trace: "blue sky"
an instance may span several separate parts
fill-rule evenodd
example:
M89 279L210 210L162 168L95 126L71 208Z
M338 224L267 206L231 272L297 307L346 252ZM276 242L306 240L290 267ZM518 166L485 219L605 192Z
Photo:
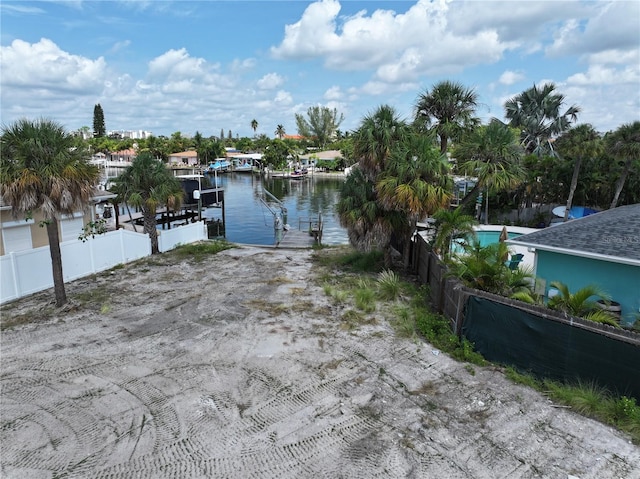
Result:
M356 129L363 117L384 103L394 106L402 118L411 119L417 96L441 80L456 80L477 91L481 104L477 113L485 121L494 116L504 120L503 102L533 85L552 81L566 98L566 106L580 105L579 123L590 123L602 133L640 118L640 1L582 1L353 1L339 0L297 1L52 1L40 2L4 0L0 3L1 27L0 84L0 119L5 125L21 117L54 119L70 130L92 125L94 104L102 104L107 130L144 130L167 136L177 131L189 136L198 131L207 137L231 130L233 135L252 136L251 120L258 120L257 134L272 136L280 123L288 134L296 134L295 115L317 105L335 108L344 115L341 131Z

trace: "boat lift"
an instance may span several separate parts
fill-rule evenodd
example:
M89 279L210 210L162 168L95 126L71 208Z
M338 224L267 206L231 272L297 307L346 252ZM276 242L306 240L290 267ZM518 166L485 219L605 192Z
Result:
M267 190L263 188L262 190L265 195L271 199L276 202L280 209L278 213L265 199L261 197L259 198L262 204L270 211L273 216L274 220L274 230L288 230L290 226L286 223L287 221L287 210L283 203L280 200Z

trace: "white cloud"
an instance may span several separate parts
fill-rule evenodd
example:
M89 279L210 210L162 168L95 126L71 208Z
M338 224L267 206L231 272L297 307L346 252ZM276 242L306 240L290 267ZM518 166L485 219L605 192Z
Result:
M20 15L29 14L27 15L42 14L46 12L40 8L36 7L17 4L7 4L6 2L0 4L0 10L3 14L14 15Z
M625 65L627 64L640 65L640 48L636 48L625 51L614 49L597 52L587 56L587 59L590 64L617 65Z
M109 53L112 54L116 53L125 49L131 45L131 41L129 40L125 40L123 41L119 41L113 44L113 46L109 49Z
M556 34L555 42L547 48L547 54L554 56L589 53L617 49L621 50L634 49L638 48L638 33L640 14L640 2L634 1L614 1L612 2L597 2L587 11L587 15L568 19Z
M292 95L288 92L284 91L280 90L282 91L278 91L274 99L274 102L279 104L282 105L288 105L292 104L293 100Z
M383 94L389 91L390 86L388 83L377 81L369 81L364 84L358 91L365 94L373 96L378 96Z
M325 91L324 96L323 94L324 99L329 100L338 100L342 99L343 95L340 86L334 85Z
M588 10L580 2L516 1L471 1L467 2L455 2L451 5L448 20L448 27L455 36L468 36L480 31L487 30L495 31L503 42L516 42L523 48L530 50L537 42L540 36L549 26L570 18L583 16Z
M102 78L106 76L106 63L102 57L94 60L62 51L57 45L50 40L42 38L39 42L31 44L21 40L14 40L9 47L0 47L0 69L2 73L2 86L10 88L14 87L21 90L22 95L29 89L44 89L73 91L79 94L100 91L103 84ZM9 93L5 91L3 97Z
M186 78L202 77L206 75L208 68L204 59L190 57L186 49L184 48L178 50L170 50L154 59L149 62L149 75L158 79L162 78L170 80L180 80Z
M338 0L320 0L309 5L299 21L285 27L285 37L280 46L271 48L272 54L278 58L310 58L325 53L338 44L338 36L334 33L335 25L335 20L341 8Z
M284 81L283 77L276 73L269 73L264 75L261 79L257 81L258 88L265 90L269 90L277 88L282 85Z
M587 71L572 75L567 79L567 83L571 85L612 85L625 83L630 84L640 85L640 75L639 68L630 65L623 69L619 69L611 68L600 65L591 65Z
M379 9L369 15L363 10L350 17L339 18L340 4L333 0L322 0L309 5L297 23L286 26L284 38L280 45L271 49L273 56L282 59L307 59L321 57L328 68L340 70L357 70L376 69L376 80L391 83L414 81L420 76L457 72L472 65L492 63L500 59L504 51L516 45L501 41L494 30L481 30L461 35L454 35L448 27L449 20L455 13L452 9L459 4L441 0L434 2L420 0L404 13Z
M506 70L508 71L503 72L498 81L500 83L508 86L523 80L525 76L522 72L514 71Z

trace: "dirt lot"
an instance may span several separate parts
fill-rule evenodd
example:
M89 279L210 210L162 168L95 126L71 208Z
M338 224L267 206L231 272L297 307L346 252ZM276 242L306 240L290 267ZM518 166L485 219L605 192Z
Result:
M323 293L309 250L278 250L243 247L226 251L196 264L165 255L67 285L72 306L65 312L52 312L52 290L3 306L2 320L24 322L1 332L2 478L94 477L99 478L559 478L640 478L640 450L619 432L553 404L537 392L508 382L499 370L459 364L421 340L399 339L378 310L370 323L347 329L342 319L348 304L337 305Z

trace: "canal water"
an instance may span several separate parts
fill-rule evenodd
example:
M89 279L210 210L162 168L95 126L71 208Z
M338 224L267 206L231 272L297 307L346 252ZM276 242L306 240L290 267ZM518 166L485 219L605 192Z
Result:
M347 230L341 227L335 210L344 178L330 178L308 175L303 179L273 178L244 173L225 173L217 176L207 174L203 180L203 189L214 186L216 180L218 187L224 188L225 226L225 238L231 242L262 245L275 245L277 233L274 222L275 216L280 216L283 222L291 230L300 229L304 231L308 230L310 220L317 220L319 214L322 214L323 226L322 245L348 244ZM222 208L205 208L202 216L207 219L222 219Z
M271 178L249 173L236 173L228 172L219 175L205 174L202 180L202 190L216 186L224 189L225 223L225 238L230 242L259 245L275 245L278 232L274 227L274 213L283 214L278 200L286 210L286 215L282 215L283 222L288 224L290 230L308 227L308 221L322 215L323 223L322 245L348 244L347 230L340 226L335 207L339 199L340 188L344 181L343 177L327 177L307 175L305 179ZM204 208L202 212L203 220L222 220L222 208ZM104 180L112 179L124 171L119 168L107 168L104 173ZM191 174L192 170L179 170L177 174L184 175Z

